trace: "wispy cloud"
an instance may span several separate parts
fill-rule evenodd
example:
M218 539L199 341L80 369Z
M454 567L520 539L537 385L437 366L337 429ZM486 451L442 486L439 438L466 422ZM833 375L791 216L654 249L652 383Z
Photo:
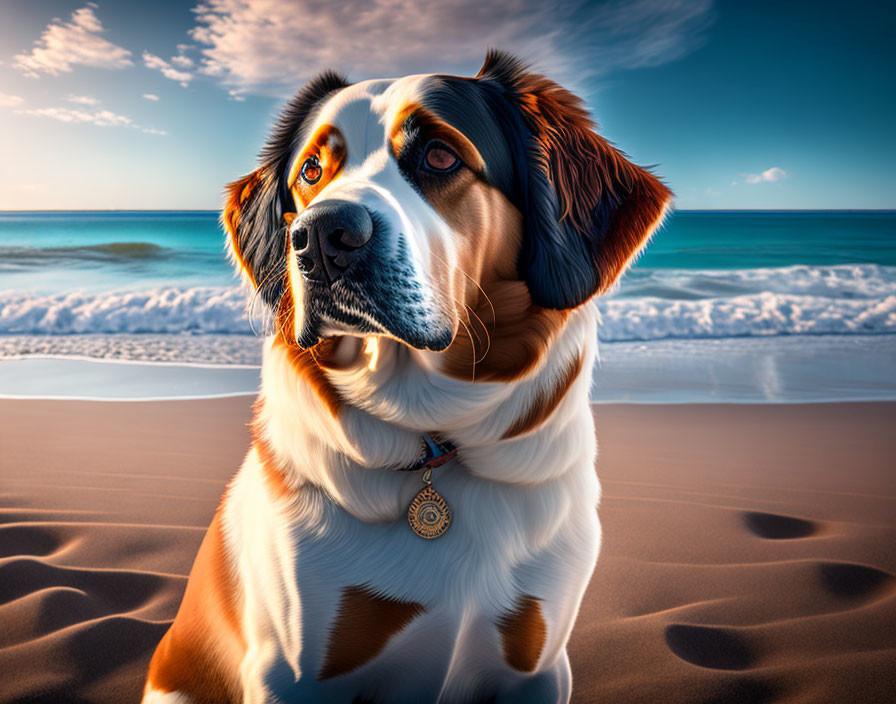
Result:
M778 167L772 167L758 174L744 174L744 181L749 184L755 184L767 182L776 182L788 177L788 173L784 170Z
M24 104L24 99L20 96L3 93L0 93L0 107L15 107Z
M88 106L92 106L97 105L100 101L94 97L86 96L82 96L70 94L66 100L72 103Z
M158 70L168 79L179 82L183 87L187 87L193 78L193 74L176 68L167 61L158 56L144 50L142 57L144 64L149 68ZM179 57L173 57L174 60Z
M45 118L71 124L91 124L98 127L125 127L137 129L146 134L165 136L167 132L156 128L143 126L128 117L106 109L71 108L62 106L52 106L54 107L26 108L14 110L19 114ZM88 98L94 103L86 103L78 100L72 102L80 102L85 105L94 105L100 101ZM79 98L85 98L85 96L70 96L69 101L72 97Z
M56 18L48 25L30 52L17 54L13 59L13 66L29 77L37 78L42 74L56 75L71 72L73 66L80 65L118 70L134 64L129 58L132 53L100 36L105 31L94 10L99 6L90 2L86 6L73 12L68 23Z
M47 107L43 108L36 108L15 110L20 114L47 118L67 123L88 123L103 127L112 126L130 126L133 121L127 117L105 109L90 111L64 107Z
M147 100L154 101L154 102L160 100L159 96L154 94L149 93L145 93L142 97Z
M513 50L560 79L592 78L617 70L659 65L684 56L699 45L713 17L711 0L614 0L597 6L585 0L564 3L562 7L536 0L447 0L413 3L402 0L372 0L361 8L355 3L320 3L313 0L297 0L287 3L264 0L206 0L195 7L196 25L189 34L201 48L198 72L218 78L233 96L245 93L284 94L322 68L330 66L346 70L357 78L433 70L474 70L489 46Z

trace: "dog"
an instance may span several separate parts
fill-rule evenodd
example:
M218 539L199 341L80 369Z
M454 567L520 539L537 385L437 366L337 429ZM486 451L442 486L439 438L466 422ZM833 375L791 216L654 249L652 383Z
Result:
M670 190L599 136L579 98L507 54L491 50L477 76L420 75L352 84L332 71L316 77L286 105L261 154L259 169L230 185L222 217L234 261L270 312L274 333L267 339L248 455L228 486L197 555L178 614L151 659L143 702L568 702L572 684L566 646L600 547L595 433L589 398L599 320L592 298L610 289L661 223L670 204Z

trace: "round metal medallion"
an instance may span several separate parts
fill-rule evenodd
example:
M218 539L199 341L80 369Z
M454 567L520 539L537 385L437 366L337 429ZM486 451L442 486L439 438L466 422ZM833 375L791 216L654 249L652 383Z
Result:
M417 535L425 539L433 539L439 537L445 533L450 525L452 515L450 509L445 501L432 486L425 486L416 496L409 506L408 511L408 520L411 527Z

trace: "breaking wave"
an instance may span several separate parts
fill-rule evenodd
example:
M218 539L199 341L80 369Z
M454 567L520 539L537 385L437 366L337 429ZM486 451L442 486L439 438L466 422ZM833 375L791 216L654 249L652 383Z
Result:
M688 339L811 334L869 334L896 333L896 294L878 299L853 300L766 292L721 299L671 300L653 298L618 299L598 304L603 316L598 335L604 341L642 341L666 339Z
M600 338L605 341L635 341L813 334L896 334L896 267L863 264L820 267L801 266L723 271L639 270L632 272L618 293L597 303L602 315ZM227 287L168 287L139 291L83 293L30 294L19 291L0 291L0 334L177 333L253 334L246 314L247 300L243 288ZM256 330L265 327L253 320Z
M200 287L184 288L166 287L136 292L80 293L65 293L34 295L18 291L0 292L0 333L9 334L149 333L178 333L182 332L252 334L246 313L247 301L245 291L239 287Z
M632 271L615 297L597 301L602 314L601 338L608 341L715 338L807 334L865 334L896 333L896 268L871 264L828 266L797 266L727 270L636 270Z

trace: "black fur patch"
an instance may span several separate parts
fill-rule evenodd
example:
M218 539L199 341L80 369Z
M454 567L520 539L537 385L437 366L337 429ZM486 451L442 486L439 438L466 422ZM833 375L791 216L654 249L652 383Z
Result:
M272 132L260 154L259 182L243 206L241 211L237 228L237 243L243 260L252 273L263 301L275 309L282 295L286 262L286 241L283 214L294 210L288 184L286 180L289 161L297 148L307 139L306 128L315 110L331 94L350 85L344 76L328 71L310 81L283 109Z

